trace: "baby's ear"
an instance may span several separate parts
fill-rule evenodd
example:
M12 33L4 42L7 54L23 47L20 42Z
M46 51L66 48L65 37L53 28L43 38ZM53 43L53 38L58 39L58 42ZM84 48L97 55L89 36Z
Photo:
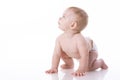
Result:
M77 22L72 22L70 28L71 29L75 29L77 26Z

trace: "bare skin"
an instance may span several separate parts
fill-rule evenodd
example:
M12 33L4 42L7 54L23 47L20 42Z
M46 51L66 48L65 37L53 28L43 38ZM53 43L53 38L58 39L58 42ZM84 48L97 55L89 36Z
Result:
M58 68L60 60L61 58L64 62L65 63L61 65L61 68L65 69L69 69L74 68L74 65L73 58L77 59L79 61L79 65L77 70L71 74L74 76L84 76L86 72L95 70L99 68L103 69L107 69L108 67L105 63L103 59L97 59L98 55L97 50L92 50L93 46L93 41L90 39L85 38L81 33L80 29L78 28L79 24L77 23L76 22L77 19L81 17L76 16L78 17L74 16L76 15L74 12L74 8L72 8L72 11L69 7L64 13L62 18L60 18L58 24L59 22L59 28L63 30L65 32L59 36L56 40L56 43L52 59L52 64L51 69L47 70L46 73L53 74L51 73L56 73L58 72ZM81 24L83 25L82 22ZM84 13L83 11L82 13ZM84 18L83 20L85 20ZM82 27L81 29L83 29Z

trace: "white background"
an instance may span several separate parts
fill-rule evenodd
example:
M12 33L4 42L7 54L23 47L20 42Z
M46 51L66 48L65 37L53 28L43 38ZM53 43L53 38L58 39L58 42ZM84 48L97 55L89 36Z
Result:
M119 36L120 24L119 20L120 18L119 0L0 0L0 79L3 80L34 80L45 80L45 79L40 77L42 77L41 73L42 75L46 69L50 68L50 64L53 51L54 47L55 40L58 35L62 33L62 32L58 27L58 21L59 17L61 17L65 9L71 6L76 6L81 8L85 10L88 14L89 18L89 22L87 27L83 32L84 36L89 36L94 40L98 47L99 55L100 59L102 57L108 65L110 70L114 73L107 75L111 78L110 79L107 77L106 79L111 80L116 79L120 80L119 76L117 77L114 75L119 75L120 69L119 70L120 65L119 61L120 51L119 47L120 45L120 40ZM46 78L46 80L48 80L48 78Z

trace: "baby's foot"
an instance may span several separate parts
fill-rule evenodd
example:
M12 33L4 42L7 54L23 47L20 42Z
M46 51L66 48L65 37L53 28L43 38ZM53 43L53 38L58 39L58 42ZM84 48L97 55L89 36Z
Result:
M71 65L63 64L61 66L62 69L71 69L75 66L73 65Z
M101 68L103 69L107 69L108 67L102 59L101 60L102 64Z

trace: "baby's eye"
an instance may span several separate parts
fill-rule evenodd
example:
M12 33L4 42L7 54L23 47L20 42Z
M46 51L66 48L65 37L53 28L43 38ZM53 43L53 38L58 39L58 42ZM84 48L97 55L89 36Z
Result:
M62 17L65 18L65 16Z

